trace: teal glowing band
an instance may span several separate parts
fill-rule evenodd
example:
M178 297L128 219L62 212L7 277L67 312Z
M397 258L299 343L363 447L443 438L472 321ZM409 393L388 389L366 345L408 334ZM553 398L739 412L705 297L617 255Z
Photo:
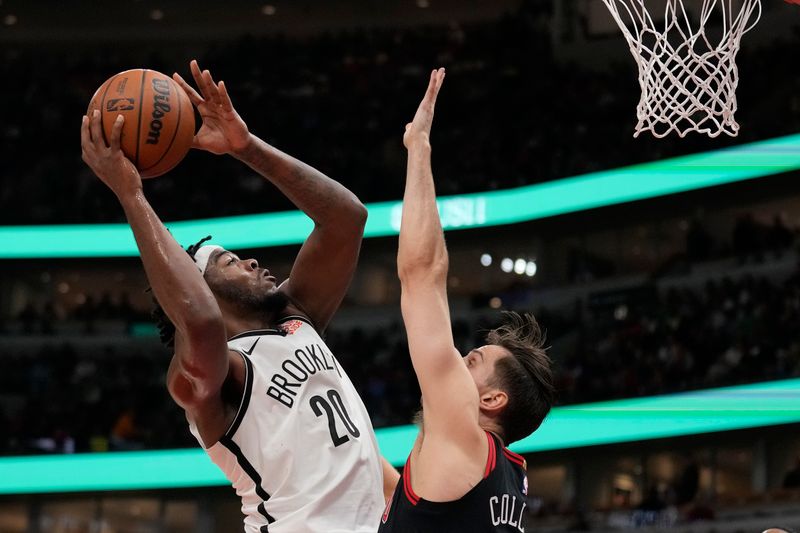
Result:
M761 427L800 422L800 379L788 380L662 396L569 406L554 409L538 431L510 447L517 453L527 453ZM201 449L180 449L143 452L117 452L73 455L9 457L0 458L0 494L152 489L229 485L227 480ZM376 430L381 451L391 463L398 466L404 463L416 436L415 426L400 426Z
M725 149L562 179L514 189L439 198L443 226L446 231L517 223L594 208L748 180L800 169L800 134ZM136 256L138 252L130 228L124 224L96 225L0 226L0 258L46 258ZM211 233L215 241L230 249L257 248L302 243L313 228L312 222L300 211L283 212L167 223L175 238L184 245L194 242ZM369 218L365 231L365 237L398 235L401 202L368 203Z

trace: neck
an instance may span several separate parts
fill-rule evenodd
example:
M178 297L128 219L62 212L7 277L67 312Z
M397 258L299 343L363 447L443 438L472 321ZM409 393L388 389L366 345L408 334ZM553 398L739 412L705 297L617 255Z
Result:
M498 437L503 445L505 446L505 440L503 436L503 432L501 426L492 419L488 417L481 413L479 417L479 426L485 431L492 433Z
M230 338L247 331L265 329L273 327L277 318L274 314L268 314L252 313L244 314L221 305L221 308L228 338Z

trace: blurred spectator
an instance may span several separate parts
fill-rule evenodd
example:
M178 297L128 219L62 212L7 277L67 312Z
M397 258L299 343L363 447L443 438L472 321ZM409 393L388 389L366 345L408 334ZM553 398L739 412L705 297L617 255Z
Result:
M699 486L699 481L700 471L699 466L696 460L691 454L686 454L684 461L684 467L675 485L675 491L676 505L680 506L692 502L697 494Z
M698 217L694 217L691 222L688 230L686 234L686 250L687 256L690 261L702 261L710 258L713 252L713 241L710 235L703 225L701 221Z
M794 467L788 471L784 478L783 483L783 487L792 489L796 488L800 488L800 457L798 457Z
M777 102L795 102L800 72L788 68L800 38L744 49L736 57L740 71L760 74L742 77L737 88L737 119L744 126L736 139L723 136L712 141L702 136L632 139L632 113L640 91L635 81L635 65L629 58L598 69L558 60L553 53L551 30L553 15L538 2L522 2L518 10L496 20L410 27L353 29L300 37L275 36L234 38L208 47L199 59L228 83L234 102L252 130L289 153L296 153L346 184L364 201L394 200L401 197L404 154L399 133L415 107L414 94L429 67L446 66L454 88L436 109L446 127L435 130L437 189L443 195L512 187L792 133L800 127L800 110L794 104L780 110L781 121L775 121ZM6 43L0 51L0 78L25 81L2 87L4 101L20 103L0 108L0 224L29 224L121 221L123 212L80 160L76 146L63 140L77 137L76 125L95 89L112 74L139 63L163 72L185 71L186 65L167 60L156 45L115 43L115 54L61 43L57 45ZM192 152L168 177L145 183L149 199L166 221L289 209L291 205L269 185L233 159ZM750 254L753 242L744 230L743 253ZM176 44L170 58L189 56Z

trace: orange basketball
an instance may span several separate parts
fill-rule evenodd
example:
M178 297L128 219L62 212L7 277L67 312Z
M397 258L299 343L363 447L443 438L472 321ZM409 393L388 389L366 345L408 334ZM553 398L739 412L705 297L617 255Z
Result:
M104 136L108 140L117 115L122 114L125 118L121 139L121 147L124 153L135 165L143 178L157 177L172 169L183 159L190 149L195 131L195 123L193 106L183 89L168 76L149 69L131 69L112 76L96 91L90 102L88 112L90 117L94 109L100 109Z

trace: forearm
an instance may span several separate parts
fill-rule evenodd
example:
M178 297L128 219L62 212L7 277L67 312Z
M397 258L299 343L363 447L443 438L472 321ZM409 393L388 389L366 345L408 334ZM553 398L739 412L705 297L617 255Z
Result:
M277 149L252 134L248 146L233 155L270 181L294 204L319 225L334 223L338 225L352 223L362 226L366 218L366 209L354 194L342 185L312 167Z
M134 234L148 280L158 302L178 330L185 331L195 325L202 326L220 315L219 308L208 286L191 258L178 244L160 220L140 190L119 199Z
M426 269L434 267L447 269L447 255L443 232L436 203L436 196L431 167L431 149L428 142L415 144L409 150L405 194L404 192L398 255L398 269L400 273L419 267Z

